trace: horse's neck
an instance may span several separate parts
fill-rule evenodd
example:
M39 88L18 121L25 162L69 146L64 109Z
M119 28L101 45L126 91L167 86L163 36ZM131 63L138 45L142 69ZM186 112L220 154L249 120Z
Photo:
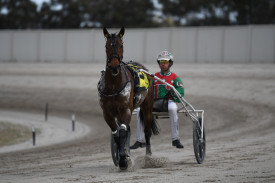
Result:
M122 72L124 72L122 68L121 69L118 75L117 76L113 76L111 73L111 71L107 68L106 67L105 80L105 89L109 91L112 91L120 89L123 85L125 81L124 81L123 77L124 73Z

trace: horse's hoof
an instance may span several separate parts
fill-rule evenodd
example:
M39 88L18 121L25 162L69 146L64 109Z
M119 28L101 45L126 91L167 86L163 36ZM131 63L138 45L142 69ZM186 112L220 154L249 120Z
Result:
M126 170L128 167L128 162L126 158L127 157L120 157L119 164L119 168L122 170Z

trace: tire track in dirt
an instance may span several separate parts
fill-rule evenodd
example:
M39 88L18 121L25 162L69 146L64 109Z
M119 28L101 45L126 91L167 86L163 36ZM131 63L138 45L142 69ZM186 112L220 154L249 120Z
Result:
M62 87L46 88L34 87L30 88L11 86L0 89L0 97L4 98L0 103L0 109L21 110L43 114L44 105L46 101L50 101L51 108L50 113L55 116L66 117L71 116L71 112L76 112L78 119L91 127L96 133L88 135L80 139L53 146L42 147L36 149L17 152L0 154L0 182L12 182L16 181L32 183L37 182L116 182L236 182L275 182L274 169L275 136L274 131L274 105L266 105L255 100L249 100L249 96L241 100L236 97L226 97L228 90L237 90L238 83L244 84L245 80L238 81L238 73L228 80L232 75L230 71L222 78L211 72L203 73L203 78L191 78L199 80L198 85L206 90L204 96L197 95L198 91L191 95L187 95L189 101L196 109L205 109L205 123L207 144L206 151L206 158L204 164L198 165L195 160L192 144L192 122L187 118L180 116L180 131L185 148L184 150L175 149L171 145L169 120L159 120L162 130L160 136L152 136L152 144L153 158L163 157L168 159L164 166L160 168L145 168L139 167L131 172L116 171L111 159L109 140L109 129L102 117L102 113L99 107L96 88L89 88L85 89ZM224 96L220 95L209 95L212 85L208 87L202 83L210 83L214 78L221 83L217 90L227 92ZM139 149L131 152L132 160L138 160L145 155L145 149ZM274 88L270 79L275 77L272 72L268 72L268 82L263 85L272 87L267 91L271 93ZM134 115L131 124L132 134L131 143L135 141L136 120ZM245 73L241 73L241 77L250 80L257 80L252 71L248 78ZM223 88L228 83L236 82L237 84L232 88ZM240 95L252 86L253 82L237 94ZM262 73L260 82L265 80ZM267 94L265 89L262 94ZM188 87L188 77L186 82Z

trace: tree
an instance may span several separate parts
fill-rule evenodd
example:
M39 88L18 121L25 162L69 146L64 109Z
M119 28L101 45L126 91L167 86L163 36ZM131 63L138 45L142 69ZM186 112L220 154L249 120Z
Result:
M239 25L254 24L271 24L275 22L275 18L274 13L275 4L274 0L230 0L232 1L224 0L195 0L191 1L187 0L159 0L163 7L163 11L164 17L173 17L176 26L191 25L230 25L235 24ZM233 20L231 15L236 14L236 20Z
M129 28L146 27L173 26L200 26L223 25L236 25L259 24L275 24L275 0L269 0L214 0L158 0L161 6L157 9L154 5L153 0L52 0L49 2L44 2L41 8L38 11L37 5L30 0L0 0L0 29L22 29L49 28L47 29L58 28L74 29L81 28L108 27L119 27L124 26ZM158 15L155 14L158 10Z
M267 24L274 23L275 21L275 17L273 13L272 15L272 12L275 7L275 5L274 0L260 0L262 1L254 0L241 0L243 1L235 0L231 1L233 2L231 6L231 8L237 12L237 24L241 25L250 24Z
M4 8L7 13L5 14L0 14L0 21L1 19L0 28L3 29L24 29L37 28L37 11L36 13L37 6L36 4L29 0L19 0L21 1L15 0L1 0L0 7L1 12Z
M176 26L180 26L184 24L182 23L185 21L187 21L187 17L189 14L189 16L195 13L200 12L202 5L204 1L202 0L191 0L193 1L187 0L159 0L159 2L162 6L162 10L164 18L162 19L170 18L172 17Z
M80 25L83 19L85 13L87 13L87 5L89 1L90 0L51 0L51 2L49 3L43 3L41 9L39 13L40 21L40 27L43 28L80 28Z
M40 23L41 28L77 28L96 27L100 27L104 26L109 27L119 27L123 26L128 27L148 27L157 26L153 22L153 15L154 7L152 2L147 0L99 0L51 0L51 3L44 3L40 11Z
M92 20L101 24L101 26L110 27L119 27L123 26L128 27L151 27L156 26L153 21L153 15L154 7L152 1L144 0L115 0L117 1L111 0L100 0L90 6L91 10L90 18L92 16Z

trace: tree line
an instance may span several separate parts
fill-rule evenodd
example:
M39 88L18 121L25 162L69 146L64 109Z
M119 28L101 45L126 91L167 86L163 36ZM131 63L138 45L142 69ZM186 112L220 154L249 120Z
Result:
M70 29L108 27L119 27L124 26L128 28L151 27L170 27L193 26L237 25L260 24L275 24L275 0L155 0L157 1L149 0L52 0L49 2L44 2L40 8L32 0L0 0L0 29Z

